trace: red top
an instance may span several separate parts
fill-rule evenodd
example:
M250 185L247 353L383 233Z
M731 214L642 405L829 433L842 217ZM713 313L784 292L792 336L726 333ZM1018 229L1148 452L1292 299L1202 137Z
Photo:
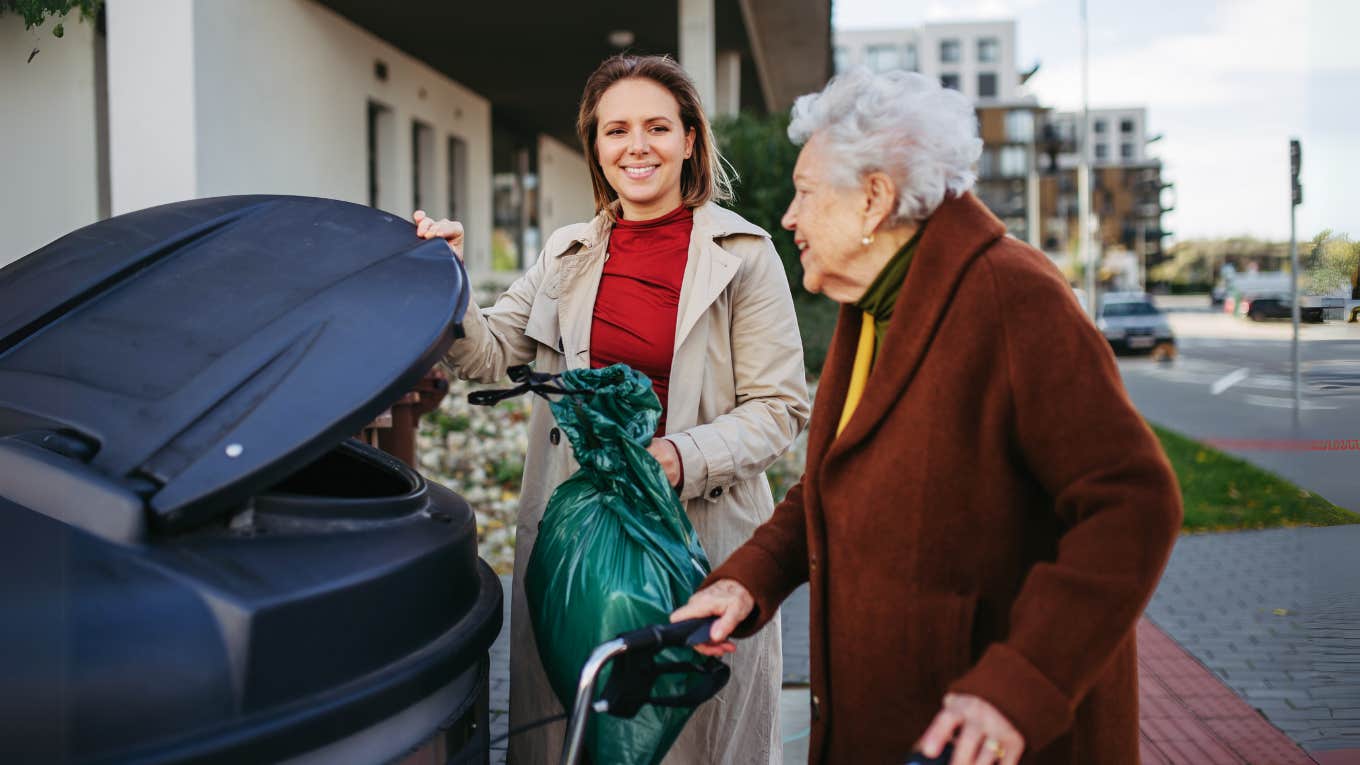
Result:
M692 210L682 206L665 216L647 221L617 220L609 239L609 256L605 264L594 309L590 347L591 367L599 368L622 362L648 375L663 409L657 433L665 433L667 394L674 347L680 292L687 260L693 220Z

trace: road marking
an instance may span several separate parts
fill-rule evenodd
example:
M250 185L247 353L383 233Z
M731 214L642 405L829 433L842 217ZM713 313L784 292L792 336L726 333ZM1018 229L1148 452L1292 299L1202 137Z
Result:
M1243 394L1243 400L1247 403L1260 406L1278 408L1294 408L1294 401L1290 399L1252 394ZM1306 410L1334 410L1338 407L1319 404L1305 400L1300 402L1300 408Z
M1250 374L1250 368L1240 368L1220 378L1211 385L1211 394L1217 396L1233 386L1248 378Z

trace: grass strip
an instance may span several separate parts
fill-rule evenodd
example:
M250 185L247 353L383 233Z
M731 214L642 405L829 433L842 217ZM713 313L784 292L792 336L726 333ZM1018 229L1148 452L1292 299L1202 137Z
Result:
M1183 530L1196 532L1302 526L1324 526L1360 523L1360 515L1335 505L1320 496L1238 458L1224 453L1160 426L1151 425L1160 440L1180 483L1185 511Z

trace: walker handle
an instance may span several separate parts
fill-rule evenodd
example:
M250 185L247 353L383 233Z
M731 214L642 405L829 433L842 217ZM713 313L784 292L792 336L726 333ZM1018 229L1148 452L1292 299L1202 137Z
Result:
M692 647L710 642L711 627L718 617L704 617L663 625L651 625L617 636L629 649L655 647Z

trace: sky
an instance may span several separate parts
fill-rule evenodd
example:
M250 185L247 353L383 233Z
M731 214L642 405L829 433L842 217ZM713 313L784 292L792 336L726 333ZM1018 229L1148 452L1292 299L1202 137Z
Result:
M1176 208L1163 219L1175 240L1247 235L1276 240L1289 239L1289 138L1302 141L1304 203L1298 208L1298 237L1305 241L1324 228L1360 239L1360 0L1087 0L1090 46L1090 107L1146 106L1149 135L1164 135L1147 149L1163 161L1163 179L1174 183ZM1026 87L1044 105L1068 111L1081 109L1080 0L833 0L833 24L840 28L888 28L946 21L1015 19L1017 28L1018 67L1023 71L1038 63L1041 67Z

